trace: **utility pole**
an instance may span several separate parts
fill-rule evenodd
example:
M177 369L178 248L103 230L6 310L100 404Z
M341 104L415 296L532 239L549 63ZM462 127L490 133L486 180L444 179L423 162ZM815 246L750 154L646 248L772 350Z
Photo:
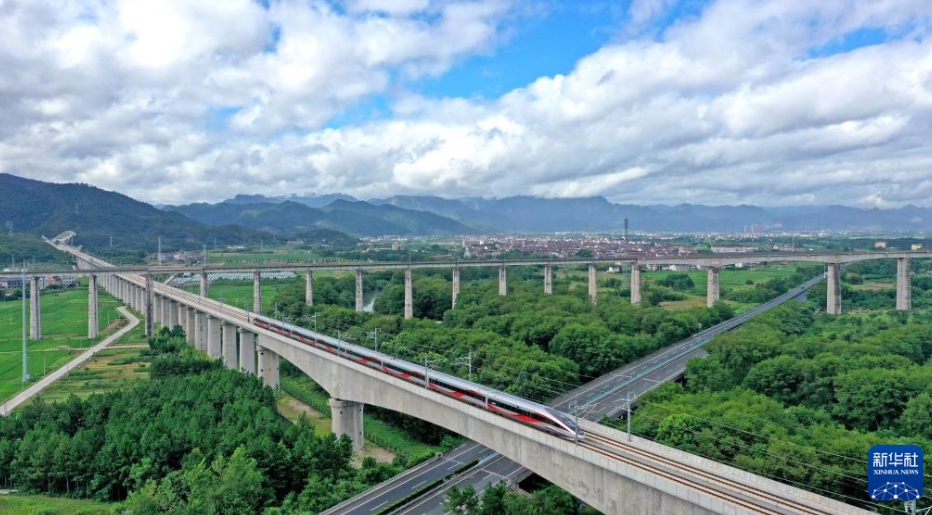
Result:
M429 360L425 355L424 362L424 370L425 388L430 389L429 384L429 373L430 367L435 364L436 360Z
M21 268L22 292L22 335L23 357L23 383L29 382L30 378L28 371L27 340L27 307L26 276L26 267Z
M574 438L574 442L578 444L579 431L578 420L578 400L574 400L572 403L568 404L568 408L572 410L574 414L575 424Z
M472 354L470 350L466 356L457 358L452 361L453 366L460 365L466 365L468 368L468 380L472 383Z
M370 339L374 339L375 345L375 351L378 352L378 339L379 331L380 331L378 327L376 327L374 331L367 333Z
M161 237L159 237L158 240L158 245L157 262L158 266L162 266L162 260L161 241Z

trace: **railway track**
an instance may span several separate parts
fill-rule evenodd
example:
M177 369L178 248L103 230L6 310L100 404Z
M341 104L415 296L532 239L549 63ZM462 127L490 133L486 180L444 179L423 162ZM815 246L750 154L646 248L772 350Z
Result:
M697 466L684 463L589 430L586 434L586 440L579 443L583 447L617 461L620 461L682 485L688 488L698 490L756 513L780 515L799 514L824 515L829 512L789 499L714 473Z

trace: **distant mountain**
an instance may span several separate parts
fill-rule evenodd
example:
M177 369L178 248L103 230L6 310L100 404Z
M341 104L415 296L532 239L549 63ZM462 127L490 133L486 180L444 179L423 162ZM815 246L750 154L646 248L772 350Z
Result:
M861 209L835 205L824 208L814 213L785 216L774 219L774 223L787 230L823 230L868 231L889 231L912 232L932 230L932 209L909 206L893 210L869 209Z
M431 213L402 209L391 206L378 206L363 202L338 199L319 209L289 200L281 202L247 202L240 196L232 202L226 201L216 204L193 204L181 206L167 206L166 210L175 211L206 224L216 225L230 223L263 230L290 237L315 229L329 229L359 236L402 235L473 234L475 230L456 221Z
M209 227L177 213L162 211L148 204L134 200L124 195L83 184L57 184L31 180L0 172L0 191L4 194L0 205L0 222L12 222L15 231L52 237L66 230L73 230L78 234L73 243L92 248L108 247L112 238L115 247L155 249L160 236L164 249L196 248L210 244L248 244L264 240L268 242L275 238L270 235L242 227L224 225L216 227Z
M295 195L274 197L266 197L260 194L252 195L239 194L232 199L225 200L223 203L239 204L262 204L273 203L294 202L308 206L317 208L326 206L337 200L354 201L358 200L349 195L336 193L317 196L316 195L302 196Z
M816 206L763 208L749 205L727 206L709 206L688 204L644 206L612 203L602 197L563 199L546 199L522 196L499 199L473 198L454 199L426 196L396 196L384 199L370 199L371 204L394 206L442 215L485 232L521 232L594 231L623 232L626 217L631 231L662 232L740 232L755 226L772 230L887 231L932 231L932 209L909 206L894 210L863 209L840 206Z

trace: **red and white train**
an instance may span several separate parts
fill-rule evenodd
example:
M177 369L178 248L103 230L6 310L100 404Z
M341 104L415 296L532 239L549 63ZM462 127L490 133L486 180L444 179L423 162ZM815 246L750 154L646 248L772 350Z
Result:
M333 354L443 394L455 399L498 414L527 425L569 439L580 440L584 438L584 432L566 415L549 407L492 389L437 371L426 371L424 367L380 353L364 347L352 344L290 324L257 315L253 320L256 325Z

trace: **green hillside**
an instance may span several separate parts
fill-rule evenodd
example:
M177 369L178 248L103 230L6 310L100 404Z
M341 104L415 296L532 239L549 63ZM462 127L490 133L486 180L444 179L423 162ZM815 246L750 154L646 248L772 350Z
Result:
M202 245L248 244L274 241L276 237L251 229L228 225L213 227L199 223L179 213L167 212L117 193L82 184L54 184L26 179L8 174L0 174L0 191L4 191L4 200L0 204L0 221L12 223L15 231L51 237L70 229L77 233L74 243L91 249L109 247L113 238L113 247L122 248L145 249L150 252L156 249L159 236L165 249L198 248Z

